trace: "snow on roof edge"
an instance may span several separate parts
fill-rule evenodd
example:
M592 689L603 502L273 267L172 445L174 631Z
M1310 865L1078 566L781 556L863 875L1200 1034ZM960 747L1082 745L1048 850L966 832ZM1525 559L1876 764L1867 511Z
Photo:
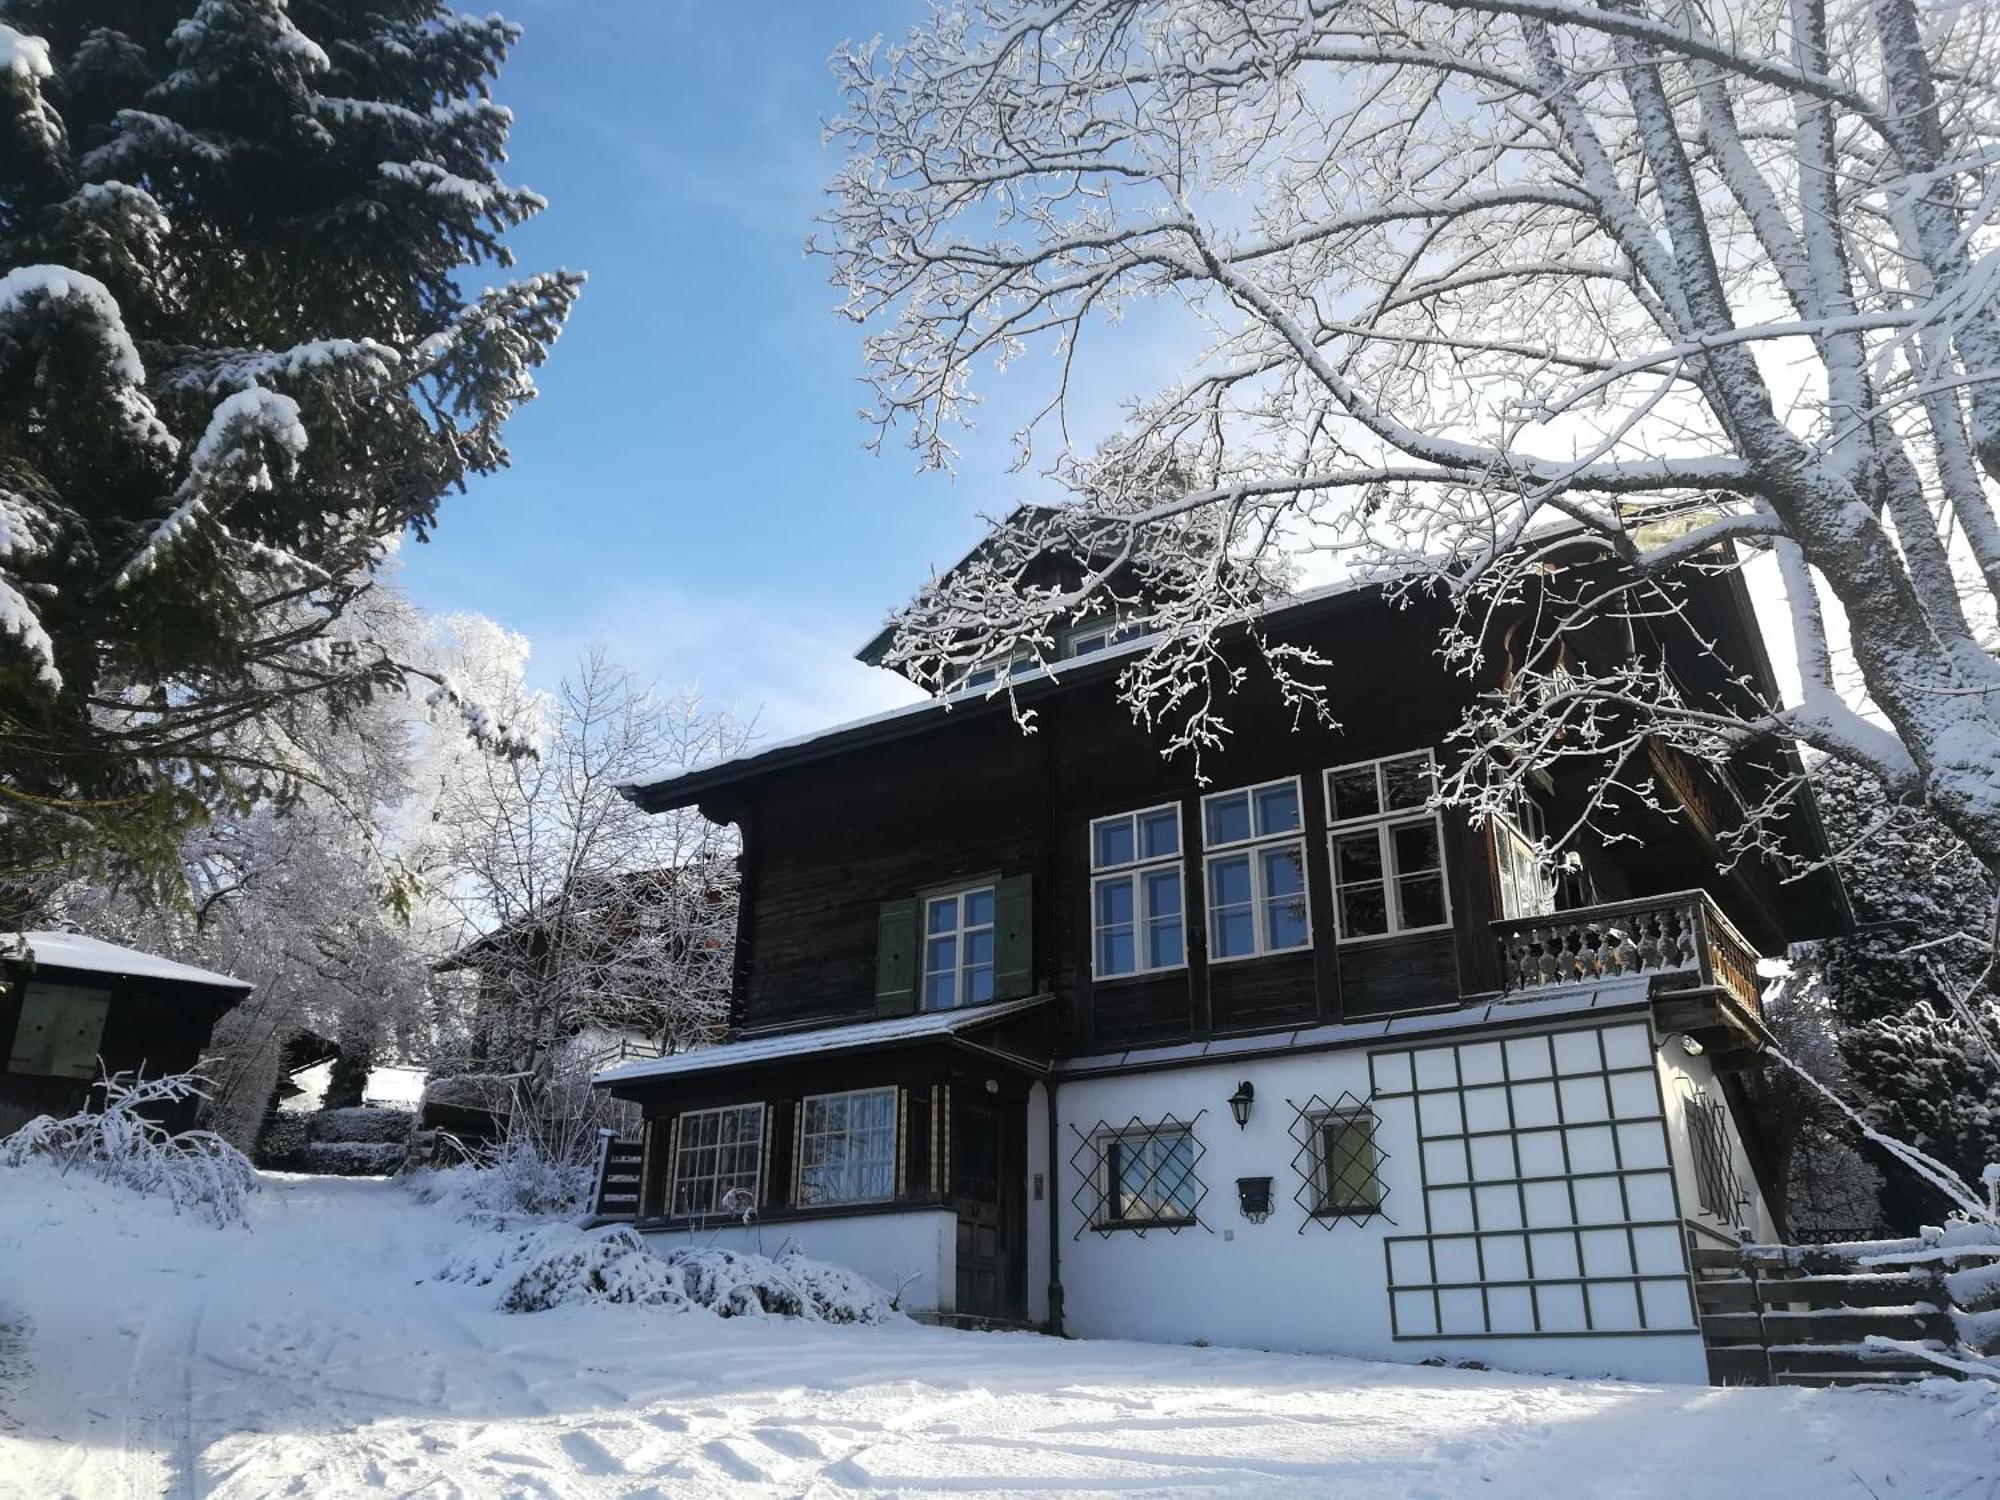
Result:
M619 791L632 798L669 788L680 782L709 777L728 768L749 765L768 757L805 749L820 741L839 738L870 728L1004 697L1008 690L1048 683L1059 687L1065 670L1088 668L1137 655L1157 644L1163 633L1156 632L1079 657L1068 658L1014 674L990 687L968 688L952 694L931 697L779 741L664 777L635 779L617 784ZM1229 623L1245 623L1380 585L1380 579L1360 577L1340 580L1279 599L1233 618Z
M782 1061L817 1052L850 1050L877 1044L949 1035L1022 1012L1050 1002L1053 997L1046 992L1014 999L822 1027L806 1027L751 1036L693 1051L617 1064L594 1076L593 1085L601 1086Z
M246 991L255 988L250 982L79 933L51 931L28 931L0 937L0 960L11 962L31 961L37 966L159 980Z

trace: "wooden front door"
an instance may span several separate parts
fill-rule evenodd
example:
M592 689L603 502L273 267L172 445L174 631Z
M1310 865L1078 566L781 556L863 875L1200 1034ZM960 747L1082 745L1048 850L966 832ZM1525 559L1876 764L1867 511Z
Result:
M970 1316L1015 1320L1025 1318L1025 1225L1021 1182L1024 1133L1020 1107L963 1102L953 1108L951 1185L957 1217L957 1281L955 1311Z

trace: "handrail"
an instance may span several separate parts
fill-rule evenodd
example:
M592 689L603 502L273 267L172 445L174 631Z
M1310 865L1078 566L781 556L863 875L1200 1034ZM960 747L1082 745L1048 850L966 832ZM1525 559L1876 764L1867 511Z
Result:
M1690 890L1521 918L1503 918L1492 923L1499 950L1502 989L1513 992L1630 974L1694 974L1700 986L1722 988L1754 1014L1761 1013L1757 953L1704 890Z

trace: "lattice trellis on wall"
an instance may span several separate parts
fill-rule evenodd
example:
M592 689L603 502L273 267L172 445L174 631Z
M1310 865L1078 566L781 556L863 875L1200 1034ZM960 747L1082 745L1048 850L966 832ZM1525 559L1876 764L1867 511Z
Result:
M1115 1232L1145 1233L1156 1228L1174 1234L1199 1223L1199 1209L1208 1191L1197 1170L1206 1150L1193 1129L1205 1110L1184 1121L1170 1114L1153 1123L1134 1117L1121 1127L1102 1120L1087 1131L1071 1126L1079 1142L1070 1159L1078 1181L1070 1200L1078 1215L1077 1239L1087 1230L1105 1237Z
M1380 1170L1388 1155L1379 1146L1378 1122L1368 1101L1346 1091L1331 1104L1316 1094L1303 1103L1286 1100L1294 1115L1287 1128L1298 1147L1291 1164L1300 1183L1292 1196L1305 1214L1298 1231L1304 1233L1307 1224L1317 1223L1329 1229L1343 1221L1361 1226L1378 1217L1393 1225L1396 1221L1385 1212L1387 1189ZM1355 1130L1328 1130L1331 1125L1350 1123L1366 1128Z

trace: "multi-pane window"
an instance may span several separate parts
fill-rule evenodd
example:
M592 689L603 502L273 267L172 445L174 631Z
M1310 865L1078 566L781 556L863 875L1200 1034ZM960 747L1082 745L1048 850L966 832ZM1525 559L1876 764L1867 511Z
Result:
M1102 1142L1102 1164L1105 1178L1102 1202L1107 1222L1120 1224L1192 1221L1201 1191L1195 1176L1196 1150L1191 1130L1178 1126L1108 1135Z
M1335 911L1339 937L1345 941L1436 929L1449 925L1440 819L1426 807L1434 786L1434 764L1429 750L1334 768L1326 772L1331 865L1335 884Z
M925 1009L945 1009L992 1000L994 991L995 889L990 885L928 898L925 902L925 931L923 1001Z
M1556 910L1556 882L1550 877L1543 855L1545 836L1540 808L1532 799L1522 798L1516 805L1513 816L1496 815L1490 820L1502 917L1511 918L1545 915Z
M1302 949L1310 943L1300 789L1296 776L1203 798L1202 808L1210 954L1213 959L1224 960Z
M1179 810L1170 805L1094 820L1089 827L1092 879L1093 973L1099 979L1181 967L1185 961Z
M763 1138L764 1105L747 1104L685 1112L678 1119L670 1211L676 1216L697 1216L731 1212L756 1205ZM739 1190L743 1198L725 1203L730 1192Z
M797 1203L806 1207L886 1201L894 1197L895 1187L897 1093L893 1087L807 1097L801 1103Z
M1137 626L1121 626L1110 620L1100 620L1073 629L1065 638L1065 655L1072 657L1082 657L1137 638L1141 632Z
M1313 1181L1314 1213L1326 1215L1374 1214L1381 1209L1383 1184L1379 1173L1383 1155L1376 1143L1377 1121L1371 1110L1332 1111L1314 1118Z

